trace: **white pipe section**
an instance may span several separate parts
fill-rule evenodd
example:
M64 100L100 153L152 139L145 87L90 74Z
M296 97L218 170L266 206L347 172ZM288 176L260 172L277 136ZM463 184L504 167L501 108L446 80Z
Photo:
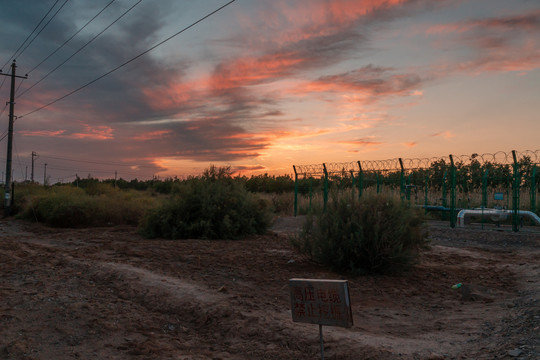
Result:
M509 215L513 215L513 210L493 209L464 209L458 212L457 219L457 223L458 227L465 227L465 218L467 215L472 216L485 216L489 217L493 221L502 221L507 219ZM533 212L529 211L519 210L518 213L521 216L525 216L530 218L537 224L535 225L540 225L540 217Z

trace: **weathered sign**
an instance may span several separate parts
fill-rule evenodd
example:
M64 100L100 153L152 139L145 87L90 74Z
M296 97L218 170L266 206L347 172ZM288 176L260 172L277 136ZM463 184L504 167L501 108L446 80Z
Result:
M292 318L294 322L300 322L324 325L346 327L352 327L353 321L347 280L329 280L307 279L289 279Z

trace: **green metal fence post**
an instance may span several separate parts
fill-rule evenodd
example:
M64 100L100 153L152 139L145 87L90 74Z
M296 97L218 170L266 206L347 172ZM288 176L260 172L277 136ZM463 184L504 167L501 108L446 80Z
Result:
M443 176L442 185L442 206L446 208L448 203L447 202L447 171L446 169ZM443 221L446 220L446 212L444 211L443 210L441 218Z
M484 211L487 207L487 194L488 174L488 169L486 169L482 177L482 206L481 204L482 212L482 217L481 221L482 225L482 229L484 229L485 218L484 217Z
M298 175L296 169L296 168L293 164L293 167L295 175L294 195L294 214L295 218L297 216L298 200Z
M308 210L311 214L312 208L313 190L313 178L314 177L310 176L309 181L309 208Z
M429 204L428 198L429 180L429 171L426 171L424 189L424 193L425 199L424 197L425 214L428 214L427 207Z
M358 182L359 198L361 198L363 194L363 172L362 168L361 163L360 161L357 161L357 163L359 167Z
M520 187L520 171L515 150L512 150L513 160L514 160L513 169L513 185L512 190L513 190L512 213L512 229L514 232L518 232L520 223L519 215Z
M325 212L327 207L328 197L328 174L326 165L323 162L324 178L323 199L324 200L323 211Z
M451 177L450 188L451 186L450 193L450 226L455 229L456 223L456 168L453 160L453 156L449 155L451 163Z
M411 178L412 174L411 172L407 178L406 183L406 198L409 202L410 201L411 191Z
M405 195L405 183L404 168L402 158L398 158L401 170L400 173L400 196L402 200L404 199Z
M354 171L352 170L350 170L352 184L351 185L351 189L352 199L354 202L355 198L354 194L355 192L355 180L356 180L354 176Z
M513 178L513 174L508 174L507 178L506 179L507 184L506 189L506 209L510 209L510 190L512 187Z
M536 180L537 168L535 164L532 169L531 177L530 194L530 210L534 213L536 213Z

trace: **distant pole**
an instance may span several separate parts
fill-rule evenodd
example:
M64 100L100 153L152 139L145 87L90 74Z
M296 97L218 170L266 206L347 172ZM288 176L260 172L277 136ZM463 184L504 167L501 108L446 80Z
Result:
M117 186L117 171L115 171L115 177L114 188L118 187Z
M44 181L43 183L45 187L46 185L46 171L47 163L45 163L44 166Z
M11 82L9 108L8 142L7 147L6 170L5 195L5 201L4 214L6 217L10 215L11 211L11 206L12 202L11 193L12 169L12 158L13 136L14 112L14 107L15 103L14 99L15 95L15 78L21 78L25 79L26 77L16 76L16 63L14 59L11 68L11 75L0 73L0 75L9 76L11 77Z
M34 159L38 157L37 153L34 151L32 151L31 158L32 158L31 167L31 182L34 182Z
M25 173L25 183L27 180L28 166L26 166Z

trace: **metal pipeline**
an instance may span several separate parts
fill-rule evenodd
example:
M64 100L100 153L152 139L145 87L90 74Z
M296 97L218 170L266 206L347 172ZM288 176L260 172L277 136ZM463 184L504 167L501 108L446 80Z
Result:
M458 212L457 219L457 223L458 227L465 227L465 218L467 215L472 216L485 216L489 217L493 221L503 221L507 219L509 215L513 215L513 210L497 209L464 209ZM517 215L528 217L536 223L536 225L540 225L540 217L533 212L529 211L519 210Z

